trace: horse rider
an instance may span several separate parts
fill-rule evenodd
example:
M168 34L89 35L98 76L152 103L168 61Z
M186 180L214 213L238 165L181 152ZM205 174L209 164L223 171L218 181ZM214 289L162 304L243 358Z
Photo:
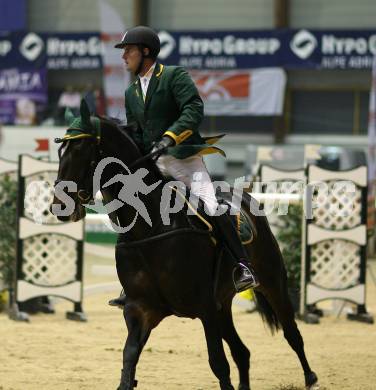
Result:
M135 76L135 80L125 92L125 107L128 124L135 124L133 138L143 152L166 151L157 159L156 163L162 174L180 181L190 188L192 193L201 199L210 215L214 215L218 207L214 188L201 155L221 150L206 143L199 133L198 128L203 118L203 102L193 81L185 69L178 66L164 66L156 60L160 50L160 41L156 32L151 28L144 26L137 26L126 31L120 43L116 44L114 48L123 49L122 57L128 70ZM236 261L234 269L234 282L237 292L256 287L259 283L250 268L247 254L242 245L235 227L228 215L224 213L210 218L225 241ZM115 306L124 306L125 294L118 298L111 300L109 304ZM201 178L198 183L197 177Z

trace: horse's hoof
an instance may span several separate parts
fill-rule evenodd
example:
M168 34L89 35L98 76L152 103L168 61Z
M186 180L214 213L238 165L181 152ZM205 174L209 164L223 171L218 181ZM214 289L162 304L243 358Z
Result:
M249 385L239 384L238 390L251 390L250 386Z
M224 382L220 382L220 390L235 390L230 381L225 381L227 382L222 381Z
M223 385L220 386L220 390L235 390L233 386L230 384L226 385L223 386Z
M305 374L305 379L306 389L309 390L315 390L319 389L318 379L316 374L313 371L306 375Z

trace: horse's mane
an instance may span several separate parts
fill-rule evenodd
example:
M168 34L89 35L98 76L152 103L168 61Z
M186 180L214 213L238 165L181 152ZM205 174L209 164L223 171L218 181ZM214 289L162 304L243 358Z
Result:
M128 143L129 143L137 150L140 155L142 155L142 153L140 149L133 139L131 134L136 130L134 124L126 124L120 120L121 119L111 117L103 116L98 116L102 123L105 128L107 126L112 128L119 133L120 137L125 139L124 140Z
M126 124L118 118L109 117L105 116L98 116L98 117L105 128L107 126L115 130L119 135L119 137L123 139L126 143L131 144L134 149L135 149L141 158L144 154L134 140L131 134L136 131L136 124ZM150 161L148 168L159 178L164 180L165 179L155 163L156 162Z

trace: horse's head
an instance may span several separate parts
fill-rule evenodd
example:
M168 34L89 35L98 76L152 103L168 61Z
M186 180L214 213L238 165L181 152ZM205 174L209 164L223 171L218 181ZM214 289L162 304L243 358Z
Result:
M55 185L55 194L51 210L57 217L60 221L77 221L83 218L86 214L84 205L93 200L93 192L92 179L95 168L99 159L100 127L100 120L96 117L91 117L86 102L82 99L80 110L80 117L75 118L70 111L66 111L66 119L70 125L64 137L54 141L61 144L59 151L59 166L58 175Z
M82 100L80 108L80 117L75 118L70 111L66 111L66 121L70 124L63 138L56 139L55 142L62 144L59 150L59 168L58 175L55 185L55 194L51 210L61 221L77 221L83 218L86 214L84 205L91 202L95 196L94 191L101 189L102 180L108 180L120 171L124 173L126 167L138 166L142 154L128 133L132 126L120 126L117 121L101 117L91 116L86 102ZM101 158L112 157L110 164L106 162L105 167L100 169L99 183L93 178Z

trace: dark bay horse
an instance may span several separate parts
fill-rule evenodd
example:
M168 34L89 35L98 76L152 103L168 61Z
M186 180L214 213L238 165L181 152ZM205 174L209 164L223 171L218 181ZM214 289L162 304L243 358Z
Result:
M135 220L136 212L134 207L124 202L112 215L120 226L133 226L128 232L119 234L116 250L116 264L118 276L127 296L124 312L128 333L123 353L123 366L119 390L132 390L136 386L135 373L140 354L152 330L167 316L172 315L201 319L205 332L210 366L222 390L234 389L231 383L229 365L225 355L222 339L227 342L239 371L239 390L250 390L249 370L250 364L250 352L241 340L234 326L231 307L235 292L232 277L232 262L223 260L215 278L220 242L215 243L211 232L193 228L187 222L186 212L181 211L172 217L172 227L161 223L160 203L162 194L162 186L158 185L153 191L138 195L153 222L151 227L141 216ZM117 125L115 121L105 118L91 117L86 106L81 104L81 118L76 118L64 138L57 141L63 142L60 152L60 163L56 188L64 181L71 181L77 184L77 191L68 193L74 203L74 210L70 215L57 217L65 221L77 221L85 216L84 206L93 196L93 176L100 160L110 157L121 161L134 172L141 167L147 169L148 173L144 178L145 186L151 186L162 178L152 159L144 159L138 148L123 128ZM255 292L259 312L268 325L272 332L282 327L286 340L298 356L304 372L306 387L312 389L317 383L317 377L310 367L305 355L303 341L294 318L294 313L287 291L287 279L282 257L277 243L264 216L254 217L249 210L250 196L245 194L241 205L253 222L257 233L252 243L246 247L253 267L261 283ZM100 185L109 202L118 198L120 189L117 182L103 188L104 184L117 175L126 173L121 165L111 162L103 169ZM55 193L53 205L67 206Z

